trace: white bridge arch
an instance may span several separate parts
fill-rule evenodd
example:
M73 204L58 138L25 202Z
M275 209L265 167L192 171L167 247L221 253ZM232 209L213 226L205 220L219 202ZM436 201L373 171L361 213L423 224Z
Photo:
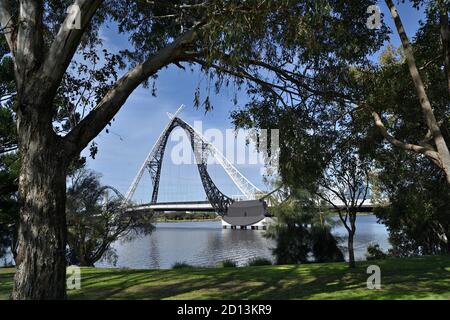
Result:
M190 211L199 210L209 210L213 209L220 215L226 215L229 206L235 201L230 197L225 195L217 188L207 172L206 155L212 155L219 165L220 164L236 186L243 194L242 201L256 201L258 197L263 195L262 191L246 178L222 153L199 132L193 127L179 117L184 107L183 104L173 115L168 113L170 121L160 135L144 161L128 190L125 196L125 200L130 203L139 183L141 180L145 171L148 170L151 176L153 184L153 192L150 204L139 206L134 206L133 209L173 210L178 210L182 209ZM208 201L185 203L157 203L159 184L162 162L168 138L170 134L175 127L180 127L184 129L190 138L192 147L204 189L208 198ZM265 200L260 199L261 203Z

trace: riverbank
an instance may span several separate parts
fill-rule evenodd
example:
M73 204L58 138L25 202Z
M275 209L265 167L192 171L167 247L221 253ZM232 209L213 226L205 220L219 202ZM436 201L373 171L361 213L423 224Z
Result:
M68 291L69 299L450 299L450 255L383 260L357 263L357 268L350 270L345 263L327 263L321 264L227 268L181 269L173 270L131 270L82 268L81 290ZM381 290L369 290L366 285L367 275L367 266L376 264L381 268ZM13 269L0 269L0 299L7 299L12 289Z

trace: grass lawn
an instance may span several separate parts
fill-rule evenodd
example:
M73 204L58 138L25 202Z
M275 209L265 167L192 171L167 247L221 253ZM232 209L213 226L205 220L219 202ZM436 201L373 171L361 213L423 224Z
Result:
M69 298L74 299L450 299L450 255L400 259L392 259L368 262L359 262L355 270L349 270L345 263L250 267L240 268L215 268L164 270L133 270L82 268L82 290L68 291ZM366 286L367 275L366 269L369 264L378 264L381 269L381 290L369 290ZM0 299L8 299L12 287L13 269L0 269Z

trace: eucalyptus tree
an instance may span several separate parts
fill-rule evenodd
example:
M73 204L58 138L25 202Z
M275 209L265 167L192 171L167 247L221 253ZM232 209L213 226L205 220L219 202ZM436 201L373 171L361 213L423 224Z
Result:
M396 30L400 38L402 47L402 64L406 67L412 83L407 84L414 88L415 98L410 105L418 107L421 112L421 120L413 119L412 122L417 124L422 123L421 128L422 138L415 141L415 134L404 139L414 139L408 142L391 134L386 127L380 115L380 110L389 115L396 115L396 111L399 101L393 97L393 104L385 106L381 105L378 98L385 98L387 94L374 90L379 94L369 94L366 101L360 104L371 109L372 115L376 125L383 137L393 146L426 157L445 173L448 185L450 182L450 154L448 144L448 136L445 131L448 130L448 110L450 95L450 59L449 2L445 0L426 1L425 8L427 16L426 23L420 28L415 44L410 41L398 10L392 0L385 0L394 21ZM442 97L433 97L433 91L442 86L446 87ZM389 82L392 86L394 74L389 78L379 81L385 84ZM413 0L412 4L417 7L424 5L422 1ZM384 86L387 92L392 91Z
M270 66L270 70L276 75L276 85L269 86L266 82L251 92L264 97L271 95L278 100L278 109L284 109L295 106L315 105L319 99L323 107L327 105L338 112L363 118L372 125L391 147L414 153L419 157L425 157L444 172L448 183L450 183L450 154L448 150L448 129L450 61L449 2L445 0L421 1L414 0L406 2L426 13L425 21L421 25L413 41L410 40L397 8L392 0L384 1L395 24L394 31L401 40L401 58L398 62L396 68L367 61L367 54L373 54L360 42L349 39L350 45L344 38L341 48L350 48L354 51L348 53L353 59L338 55L334 56L332 64L323 64L323 68L311 68L319 71L310 77L312 71L296 60L293 66L283 63ZM397 125L402 122L421 130L407 136L397 135ZM380 43L371 38L370 30L358 30L369 38L373 49L380 49ZM378 39L389 40L386 24L382 23ZM408 117L402 99L409 99ZM320 113L321 109L314 108L315 112ZM442 91L440 95L434 94L438 90ZM353 32L352 37L359 35Z
M262 0L238 1L206 0L202 1L86 0L65 1L23 0L0 0L0 25L13 60L16 92L15 99L18 139L21 156L21 170L19 188L21 200L19 242L13 299L65 298L65 265L64 252L66 244L65 185L68 164L108 125L133 91L153 77L162 69L173 64L185 69L184 62L200 64L206 71L215 72L217 88L232 81L241 86L247 80L267 88L278 86L265 80L261 75L271 71L273 65L295 60L303 63L303 75L298 83L301 88L309 88L307 83L320 68L322 77L337 64L358 60L380 42L377 30L367 32L366 13L371 1L297 1L293 0L273 1ZM84 67L77 74L72 67L76 62L75 55L85 52L100 52L102 48L99 30L105 24L115 24L120 32L127 35L131 46L125 45L120 55L106 56L107 71L99 80L98 90L90 90L94 94L87 99L79 87L66 85L76 74L86 76L89 72ZM60 111L59 97L67 98L69 107L63 112L70 118L67 134L54 126L54 118ZM76 109L76 99L82 97L94 105L84 114ZM129 69L121 71L121 78L114 70L121 67ZM327 78L339 77L341 73L334 73ZM67 15L68 5L74 6ZM203 106L210 107L207 98Z
M377 210L377 216L389 227L391 240L395 254L401 255L422 254L430 254L448 251L449 225L448 199L450 195L446 175L441 165L420 152L414 158L409 155L410 151L402 147L398 148L385 140L378 128L371 129L367 128L366 152L376 160L380 189L390 197L390 205ZM391 46L386 49L381 56L379 67L373 76L368 77L371 89L370 102L374 105L391 137L395 137L400 142L408 141L411 146L422 146L429 149L435 147L432 136L425 134L429 131L421 109L411 107L418 106L416 90L411 80L402 47L397 49ZM450 135L448 87L442 53L442 41L435 41L441 37L441 16L433 6L426 11L425 21L418 30L412 43L416 63L419 67L420 75L424 79L427 94L432 104L444 140L449 141Z

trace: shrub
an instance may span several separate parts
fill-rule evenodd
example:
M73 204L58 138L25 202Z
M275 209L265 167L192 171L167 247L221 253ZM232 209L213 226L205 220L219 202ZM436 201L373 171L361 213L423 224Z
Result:
M259 266L272 265L272 261L266 258L255 258L251 260L250 260L247 265L250 266Z
M181 262L175 262L172 267L172 269L191 269L195 268L193 266L188 264L189 263Z
M370 244L367 248L366 259L369 260L378 260L385 259L387 258L387 254L381 250L379 244Z
M333 212L329 211L324 213L318 211L317 206L310 200L314 198L306 191L300 189L295 191L295 196L279 205L272 207L271 210L276 218L276 222L270 225L264 236L275 241L276 245L272 250L276 265L308 263L313 261L318 262L327 262L344 261L344 256L338 244L339 239L331 233L331 229L336 223L333 216Z
M227 268L233 268L237 267L237 263L234 261L230 259L228 259L223 261L222 261L220 265L222 266L220 267Z

